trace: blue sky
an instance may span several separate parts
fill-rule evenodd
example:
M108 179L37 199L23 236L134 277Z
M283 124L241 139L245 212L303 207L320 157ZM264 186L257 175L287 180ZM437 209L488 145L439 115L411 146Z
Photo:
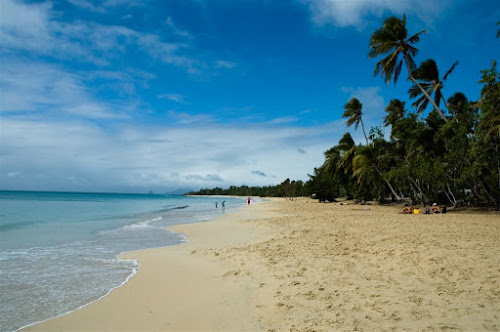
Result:
M459 64L446 83L444 93L446 98L461 90L472 100L478 99L480 70L487 69L500 52L500 40L496 39L496 23L500 18L500 7L491 1L333 0L211 0L180 0L150 1L128 0L96 0L34 1L0 0L0 70L1 150L0 189L15 189L141 192L168 192L178 188L227 187L231 185L265 185L281 183L286 178L305 180L324 159L323 152L335 144L346 130L341 115L348 99L356 97L362 101L366 127L381 125L385 107L393 97L405 100L412 110L406 93L410 85L404 72L397 85L385 85L382 78L372 76L376 60L367 59L369 37L388 16L406 14L409 34L428 29L418 46L417 63L433 57L443 74L457 59ZM363 134L349 129L360 143Z

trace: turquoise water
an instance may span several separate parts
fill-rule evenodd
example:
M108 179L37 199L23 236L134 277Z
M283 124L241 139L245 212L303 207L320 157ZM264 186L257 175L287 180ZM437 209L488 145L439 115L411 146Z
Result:
M106 295L113 289L121 285L134 275L138 267L135 261L118 260L117 256L122 252L141 249L177 245L187 240L181 235L167 231L165 227L182 223L207 221L222 213L244 205L245 199L232 198L188 197L182 196L126 194L78 193L0 191L0 331L11 331L77 309ZM225 199L225 210L221 209L221 201ZM215 201L219 202L219 208L215 209Z

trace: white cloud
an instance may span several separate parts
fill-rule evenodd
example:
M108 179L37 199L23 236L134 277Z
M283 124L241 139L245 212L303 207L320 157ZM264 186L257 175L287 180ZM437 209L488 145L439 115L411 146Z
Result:
M0 151L2 156L2 167L0 171L0 182L3 189L90 190L109 191L144 191L153 190L157 192L189 187L193 188L247 184L252 185L274 184L286 178L307 180L307 174L323 162L323 152L339 139L342 133L335 132L337 126L333 124L316 127L237 126L229 127L212 124L197 126L156 126L122 125L104 129L87 122L55 122L8 118L3 118L2 123ZM308 151L307 155L297 153L298 146ZM13 172L23 175L16 177L8 176Z
M271 124L279 124L295 122L299 121L299 118L292 116L286 116L288 117L284 117L276 118L274 119L269 122Z
M76 73L69 73L55 65L28 63L24 61L16 61L4 60L0 77L0 112L28 112L37 113L41 112L62 113L67 112L90 118L122 118L126 116L119 110L114 110L106 104L95 99L88 92L83 77Z
M33 48L42 49L48 47L48 43L51 39L50 33L49 20L50 4L48 3L27 5L21 2L9 0L2 0L0 7L0 41L3 46L18 47L22 47L26 44L32 45Z
M101 105L97 104L82 104L84 105L79 105L65 109L66 112L82 116L87 118L102 119L122 119L130 117L124 114L120 114L113 112L109 110L105 107Z
M68 2L77 7L85 9L89 11L97 13L102 14L106 13L108 8L113 7L119 7L119 6L128 8L136 6L140 6L143 4L139 1L133 0L108 0L104 1L98 5L93 2L89 0L65 0Z
M175 35L180 37L189 39L193 37L191 35L188 31L180 29L174 22L172 18L173 17L168 16L166 22L167 26L169 27L171 32Z
M168 116L179 124L183 124L204 123L208 123L213 122L215 121L211 115L203 114L193 115L188 113L180 112L176 112L171 110L169 111L168 112Z
M236 67L237 65L236 63L224 60L217 60L215 63L215 68L218 69L232 69Z
M102 5L105 7L120 7L118 6L130 8L131 7L142 6L146 3L145 2L140 0L105 0Z
M101 13L105 13L106 10L105 10L104 6L98 6L94 5L91 1L87 0L66 0L70 3L75 6L94 12Z
M180 67L191 74L200 75L210 68L211 61L203 59L196 48L190 42L166 40L158 34L142 32L121 25L105 25L89 21L76 20L72 22L64 22L53 12L49 3L37 4L26 4L22 2L13 0L1 0L0 39L2 46L10 51L28 51L35 55L49 56L62 61L74 60L91 63L101 66L108 66L113 60L125 54L130 50L143 52L147 55L164 63ZM100 11L104 6L116 6L116 2L107 1L100 6L95 6L92 2L84 0L70 0L75 5L96 11ZM188 37L189 33L176 27L171 18L166 21L174 35Z
M222 182L224 181L219 175L215 174L208 174L204 175L196 174L189 174L184 176L185 179L191 182L198 183L203 183L201 184L208 182L212 183L215 182Z
M185 96L184 96L180 94L161 94L163 95L159 95L158 98L163 99L165 99L173 101L177 103L184 103L185 101Z
M366 25L366 19L371 16L380 17L387 13L401 15L404 13L410 13L417 16L424 22L429 23L438 18L449 5L451 2L447 0L438 1L430 0L363 0L298 0L309 7L311 19L314 24L319 26L328 25L333 25L339 27L344 27L353 26L357 28L361 28Z

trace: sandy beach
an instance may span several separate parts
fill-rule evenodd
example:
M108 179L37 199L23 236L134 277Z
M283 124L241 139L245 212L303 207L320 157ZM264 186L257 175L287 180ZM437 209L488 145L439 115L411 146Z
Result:
M190 242L180 246L125 253L122 258L137 259L141 266L137 274L125 285L113 291L109 296L78 311L28 328L35 331L120 330L217 331L499 331L500 324L500 214L465 212L440 215L402 215L400 207L323 204L304 197L295 201L276 199L244 207L239 211L210 222L175 226L172 230L186 235Z

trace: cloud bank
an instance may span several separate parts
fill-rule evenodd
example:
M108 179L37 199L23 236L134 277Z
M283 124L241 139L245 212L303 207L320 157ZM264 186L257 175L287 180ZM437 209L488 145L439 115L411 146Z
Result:
M197 126L171 126L122 124L104 128L91 122L77 121L48 121L37 118L2 118L1 144L0 149L2 164L0 171L0 181L3 189L38 189L95 191L146 192L150 190L157 192L171 191L180 188L196 188L247 184L256 185L266 185L278 183L287 178L307 180L306 170L311 170L323 162L323 154L329 143L338 140L341 134L334 131L337 124L329 124L319 127L226 126L216 124ZM307 155L296 152L307 149Z
M404 13L412 13L428 24L437 19L440 15L451 3L447 0L440 1L426 0L399 0L395 1L391 0L300 0L309 10L312 22L318 26L331 25L342 28L347 27L363 28L366 24L366 20L373 16L378 18L388 13L400 15Z

